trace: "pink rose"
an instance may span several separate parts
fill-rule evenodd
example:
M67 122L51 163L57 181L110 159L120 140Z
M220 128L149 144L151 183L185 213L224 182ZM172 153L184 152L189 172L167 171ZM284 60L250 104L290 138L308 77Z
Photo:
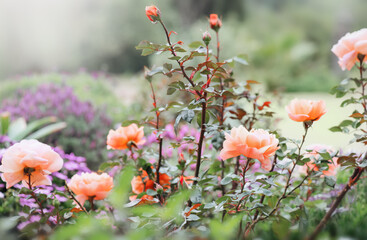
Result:
M343 71L346 69L351 70L351 69L359 59L358 58L358 54L364 55L362 61L367 61L365 56L367 53L367 29L366 28L350 33L348 33L339 40L337 44L333 45L331 51L339 58L338 62Z
M7 149L3 156L0 171L3 172L1 179L6 182L6 187L8 188L21 181L26 188L42 185L51 185L51 180L47 177L50 173L58 171L63 167L63 160L58 153L55 152L51 147L36 140L32 139L33 140L23 140L20 142L15 144Z

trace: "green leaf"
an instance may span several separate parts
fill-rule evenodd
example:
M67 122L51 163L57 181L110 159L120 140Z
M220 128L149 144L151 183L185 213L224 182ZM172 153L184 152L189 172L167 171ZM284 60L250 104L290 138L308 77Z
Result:
M342 130L339 126L335 126L328 129L332 132L342 132Z
M154 49L146 48L145 50L144 48L141 55L143 56L147 56L152 54L156 51Z
M277 235L278 239L285 239L289 232L289 228L291 227L291 223L286 219L282 217L278 217L278 220L273 222L272 224L272 228L273 232Z
M26 129L24 129L21 133L20 131L17 135L13 136L13 140L19 141L23 139L28 135L37 129L38 129L45 125L56 122L57 118L53 116L49 116L51 117L47 117L37 120L33 121L27 124Z
M189 44L189 48L194 48L195 49L201 46L205 46L204 45L201 41L195 41Z
M58 123L52 124L40 129L32 134L31 134L25 138L29 139L38 139L46 136L59 131L65 128L68 125L64 122L60 122Z
M336 183L336 179L334 177L330 176L325 176L325 183L329 186L333 188L334 188L334 187Z
M121 164L118 162L105 162L101 164L99 168L100 171L104 171L109 168L112 168L116 166L118 166Z
M177 90L174 88L168 88L167 91L167 95L171 95Z
M136 169L132 166L128 165L123 169L121 174L117 177L117 181L114 188L109 196L109 198L112 204L115 208L123 208L123 203L127 201L130 192L131 186L131 181L134 175L134 169Z

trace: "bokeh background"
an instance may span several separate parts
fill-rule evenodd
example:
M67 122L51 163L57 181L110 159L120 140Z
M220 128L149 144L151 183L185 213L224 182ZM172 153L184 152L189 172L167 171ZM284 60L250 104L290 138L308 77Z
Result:
M220 31L222 58L228 58L239 53L247 54L249 66L236 67L235 77L242 81L253 79L262 83L262 89L266 91L278 121L270 128L280 129L285 136L297 138L301 135L302 126L287 119L284 107L292 97L300 97L326 100L328 112L310 132L309 143L322 143L336 147L361 148L361 145L349 145L349 138L346 134L329 132L328 128L337 124L347 116L351 110L339 108L341 101L328 94L329 90L348 74L340 70L336 58L330 51L333 44L347 32L354 31L367 26L366 0L225 0L163 0L159 1L133 0L52 0L0 0L0 90L1 110L10 112L12 118L22 117L30 121L46 115L53 115L66 122L68 127L55 135L48 137L47 141L60 145L68 152L86 156L89 162L100 162L103 158L100 149L105 149L105 136L109 128L122 121L141 118L149 98L142 72L144 66L158 65L166 59L160 55L142 57L135 47L141 40L164 43L165 39L161 28L148 22L144 10L146 5L157 4L168 28L178 33L174 40L181 40L185 43L200 39L202 33L208 29L207 19L210 13L216 13L223 18L223 27Z

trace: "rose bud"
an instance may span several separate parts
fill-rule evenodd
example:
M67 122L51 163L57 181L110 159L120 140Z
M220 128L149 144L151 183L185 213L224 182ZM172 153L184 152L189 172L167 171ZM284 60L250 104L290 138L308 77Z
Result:
M203 33L203 37L202 38L206 46L208 46L211 40L211 36L208 31L207 31Z
M222 25L222 23L220 19L219 19L217 14L210 14L210 18L209 20L210 26L214 31L218 32L219 29Z
M156 6L152 5L153 6L147 6L145 9L146 15L152 23L157 23L155 22L160 21L160 11Z

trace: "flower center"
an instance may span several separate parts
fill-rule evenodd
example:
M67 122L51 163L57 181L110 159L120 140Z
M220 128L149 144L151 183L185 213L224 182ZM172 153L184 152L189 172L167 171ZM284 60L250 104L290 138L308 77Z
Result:
M29 175L33 172L36 171L35 168L27 167L25 167L24 170L23 169L25 175Z

